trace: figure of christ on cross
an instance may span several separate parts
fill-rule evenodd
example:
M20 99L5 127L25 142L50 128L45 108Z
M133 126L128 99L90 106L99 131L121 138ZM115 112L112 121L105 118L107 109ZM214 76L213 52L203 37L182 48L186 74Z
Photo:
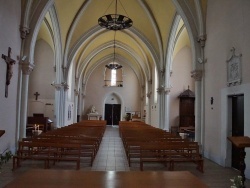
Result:
M15 64L15 60L11 58L11 49L9 46L8 51L8 56L7 56L3 54L2 53L2 57L5 61L7 65L6 73L6 77L5 92L5 96L7 99L8 95L8 86L10 83L11 77L12 79L13 71L13 65Z

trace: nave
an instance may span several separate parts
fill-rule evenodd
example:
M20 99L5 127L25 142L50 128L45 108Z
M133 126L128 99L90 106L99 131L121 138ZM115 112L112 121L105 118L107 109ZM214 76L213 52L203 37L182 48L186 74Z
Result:
M129 168L125 153L119 134L118 127L107 126L107 127L98 152L95 159L92 167L89 166L89 164L81 164L81 168L80 171L140 171L139 163L133 162ZM233 169L229 168L224 168L214 163L209 160L205 159L204 166L204 174L196 170L195 166L191 164L177 164L175 167L175 171L189 171L203 182L209 187L218 188L222 188L229 187L233 184L229 180L239 174L239 172ZM43 163L36 162L24 162L21 168L19 168L12 173L12 161L10 161L5 165L3 167L2 172L0 175L0 187L3 187L10 182L27 171L31 169L43 169ZM159 164L147 164L145 171L164 171L168 170L163 165ZM74 170L76 166L71 162L53 166L52 169L57 169L66 170L64 169ZM245 185L250 188L250 180L246 180Z

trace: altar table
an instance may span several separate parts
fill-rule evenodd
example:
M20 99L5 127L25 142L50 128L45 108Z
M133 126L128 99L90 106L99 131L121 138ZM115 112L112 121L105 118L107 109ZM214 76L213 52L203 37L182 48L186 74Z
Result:
M34 187L38 188L57 187L64 188L73 187L96 188L162 188L160 187L168 188L172 187L185 188L207 188L207 186L196 177L187 171L175 171L171 172L167 171L143 171L145 172L137 171L85 171L63 170L41 169L31 169L17 178L11 182L5 187L9 188Z

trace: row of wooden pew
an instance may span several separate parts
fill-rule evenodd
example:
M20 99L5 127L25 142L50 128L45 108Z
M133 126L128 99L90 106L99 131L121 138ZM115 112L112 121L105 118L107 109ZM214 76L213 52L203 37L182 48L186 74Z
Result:
M146 124L141 122L119 122L119 131L121 139L122 139L128 161L130 167L132 161L140 161L140 170L143 171L143 164L151 162L159 162L169 165L169 170L174 170L174 164L176 163L191 162L196 164L199 171L203 173L203 159L200 153L198 142L194 142L187 139L183 139L179 136L155 127Z
M74 123L74 124L43 133L35 137L29 138L23 138L18 144L17 154L13 158L13 170L21 166L21 162L25 160L35 160L44 161L44 168L49 168L52 166L49 164L54 164L60 161L69 161L76 162L76 170L80 169L80 162L90 162L91 167L95 157L99 148L106 126L106 121L102 120L95 121L93 120L85 120L78 123Z

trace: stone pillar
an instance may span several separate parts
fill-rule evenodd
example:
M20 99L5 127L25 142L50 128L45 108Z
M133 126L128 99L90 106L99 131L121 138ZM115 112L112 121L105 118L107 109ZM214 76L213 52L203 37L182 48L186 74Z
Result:
M52 82L52 86L54 86L55 90L55 95L54 110L54 122L53 124L54 128L58 128L62 127L60 125L60 121L59 119L60 115L59 110L60 112L60 96L61 84L53 83Z
M79 110L77 110L79 106L78 104L79 98L79 90L75 89L74 92L75 95L74 100L74 120L72 121L77 122L77 111Z
M80 120L83 120L84 118L84 113L83 115L84 111L85 103L85 99L86 95L83 93L81 93L81 103L80 101L81 105L81 109L79 113L80 115Z
M165 97L164 90L164 86L157 88L157 92L159 95L159 102L158 100L159 108L159 128L163 129L165 125L164 126L165 122Z
M34 67L34 64L26 63L22 63L22 74L23 72L22 79L22 83L21 100L20 117L20 124L19 135L19 139L17 140L21 140L21 139L26 137L26 132L27 118L27 114L28 96L28 92L29 80L29 76L32 71Z
M165 111L164 115L165 119L165 125L163 129L167 131L170 131L171 128L169 123L170 121L170 88L165 88L165 92L164 90L165 96L165 105L164 103L165 107Z
M150 100L152 92L148 92L146 95L148 99L148 102L146 112L146 117L145 121L147 124L151 124L151 98Z
M202 140L201 135L201 129L202 119L201 121L202 110L201 95L202 89L201 85L202 86L201 82L202 78L202 71L200 70L195 70L191 72L191 77L195 79L195 141L199 143L201 145Z
M159 117L160 115L160 122L159 120L160 126L160 128L164 130L170 131L169 118L169 98L170 88L162 87L161 87L157 89L157 93L158 92L160 97L159 98L159 102L160 108L159 106L160 112Z
M79 110L78 113L79 117L80 115L79 119L80 121L83 120L83 113L84 105L85 99L84 101L85 95L84 93L85 89L85 83L81 83L80 91L81 95L79 96L78 109Z

